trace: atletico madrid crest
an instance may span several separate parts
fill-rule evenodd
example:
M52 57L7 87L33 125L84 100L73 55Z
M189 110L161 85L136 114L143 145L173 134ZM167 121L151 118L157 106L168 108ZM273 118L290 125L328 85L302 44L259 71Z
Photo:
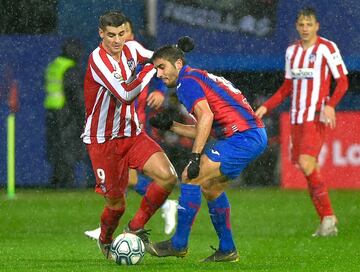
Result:
M309 61L310 63L314 63L316 59L316 54L312 53L309 57Z
M133 58L132 58L128 60L127 59L127 64L129 68L131 71L135 70L136 67L135 62Z

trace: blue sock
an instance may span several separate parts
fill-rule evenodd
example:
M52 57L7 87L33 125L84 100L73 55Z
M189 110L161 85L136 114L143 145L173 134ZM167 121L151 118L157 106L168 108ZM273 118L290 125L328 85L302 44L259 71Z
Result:
M138 181L136 185L134 186L134 190L139 194L142 196L146 194L145 193L148 187L151 182L151 178L148 177L138 172Z
M218 236L220 241L219 244L219 250L223 252L227 252L235 250L235 246L232 235L230 220L230 204L224 191L217 199L208 202L209 213L214 227Z
M177 249L182 249L187 248L188 242L189 237L192 225L198 212L201 205L201 191L200 186L196 185L186 184L181 184L180 189L181 187L181 193L179 199L178 214L178 218L176 231L174 235L171 239L172 241L172 245Z

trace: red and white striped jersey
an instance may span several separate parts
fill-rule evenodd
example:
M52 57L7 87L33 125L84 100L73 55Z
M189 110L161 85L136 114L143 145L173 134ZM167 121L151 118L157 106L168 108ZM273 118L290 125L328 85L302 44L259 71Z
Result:
M330 87L332 77L336 80L345 76L347 83L347 76L348 72L337 47L335 43L319 36L316 43L305 51L299 41L288 47L286 52L285 69L285 84L264 104L269 110L273 108L288 96L291 95L291 108L290 112L291 120L291 124L301 124L305 122L314 121L317 115L322 109L327 104L335 107L345 92L347 88L346 84L340 86L336 88L332 98L330 100Z
M93 143L102 143L108 140L118 137L131 137L139 134L141 130L133 101L146 86L156 72L152 65L146 65L143 70L136 75L135 70L138 63L142 63L151 57L153 52L146 49L136 41L127 41L124 45L121 55L121 59L119 63L107 53L101 45L94 50L89 58L84 84L84 92L86 115L86 122L83 134L82 133L83 142L88 144Z

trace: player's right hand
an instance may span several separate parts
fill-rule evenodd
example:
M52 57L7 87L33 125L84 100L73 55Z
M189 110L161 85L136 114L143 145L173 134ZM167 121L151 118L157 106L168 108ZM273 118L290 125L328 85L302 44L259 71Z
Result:
M198 177L200 170L200 162L201 154L199 153L192 153L190 159L190 160L187 167L187 176L189 179L193 179L197 177Z
M154 92L150 93L147 99L147 105L151 108L153 108L157 110L161 107L165 99L164 94L159 91L152 91Z
M150 125L156 128L163 130L170 130L173 124L173 121L168 113L165 112L161 112L157 114L149 119L149 121Z
M260 118L262 118L267 112L267 108L265 106L261 106L255 111L255 115Z

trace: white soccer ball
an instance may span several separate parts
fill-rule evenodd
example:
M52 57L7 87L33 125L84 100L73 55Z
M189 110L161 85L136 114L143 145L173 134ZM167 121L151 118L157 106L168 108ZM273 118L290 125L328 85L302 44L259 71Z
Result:
M123 233L116 237L116 238L112 243L110 248L110 252L113 258L117 264L122 265L132 265L139 264L143 258L145 254L145 247L141 239L137 236L133 234L129 233Z

